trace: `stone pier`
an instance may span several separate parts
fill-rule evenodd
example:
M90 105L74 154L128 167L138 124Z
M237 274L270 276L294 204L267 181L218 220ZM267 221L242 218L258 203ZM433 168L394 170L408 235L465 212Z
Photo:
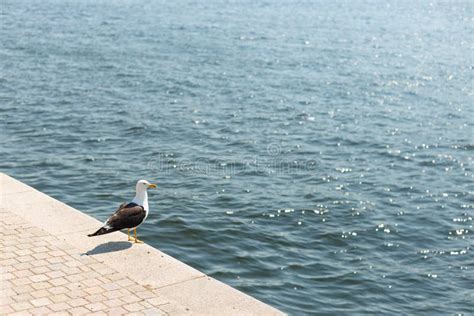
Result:
M88 239L87 234L94 231L101 225L99 221L0 172L0 315L81 315L85 314L108 315L284 315L280 311L227 285L220 282L160 251L146 244L135 244L128 242L126 234L119 232Z

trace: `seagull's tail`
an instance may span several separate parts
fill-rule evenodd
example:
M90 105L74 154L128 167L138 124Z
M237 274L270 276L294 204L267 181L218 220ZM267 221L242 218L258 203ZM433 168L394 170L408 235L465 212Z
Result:
M105 226L103 227L102 227L94 233L90 234L88 234L88 238L89 237L97 236L109 233L115 231L109 227Z

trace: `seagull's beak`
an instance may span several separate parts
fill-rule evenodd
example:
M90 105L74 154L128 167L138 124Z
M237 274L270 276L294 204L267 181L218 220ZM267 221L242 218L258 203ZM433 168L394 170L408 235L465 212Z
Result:
M157 185L155 184L150 184L149 183L148 188L151 188L156 189L157 187Z

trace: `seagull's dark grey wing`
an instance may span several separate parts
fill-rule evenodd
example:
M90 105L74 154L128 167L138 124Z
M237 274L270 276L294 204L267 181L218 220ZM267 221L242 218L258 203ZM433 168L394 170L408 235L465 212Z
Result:
M129 203L127 204L123 203L119 209L111 216L107 220L103 227L94 233L87 236L95 236L109 233L123 229L128 228L133 228L137 226L142 223L146 215L146 213L143 207L134 203Z

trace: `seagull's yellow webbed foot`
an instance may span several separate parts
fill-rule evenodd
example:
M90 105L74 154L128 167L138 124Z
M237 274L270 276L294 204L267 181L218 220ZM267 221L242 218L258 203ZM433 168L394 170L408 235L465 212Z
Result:
M127 229L128 237L128 241L134 241L134 237L133 239L130 235L130 229Z
M135 243L144 243L144 242L138 239L137 236L136 231L136 227L134 230L134 239Z

